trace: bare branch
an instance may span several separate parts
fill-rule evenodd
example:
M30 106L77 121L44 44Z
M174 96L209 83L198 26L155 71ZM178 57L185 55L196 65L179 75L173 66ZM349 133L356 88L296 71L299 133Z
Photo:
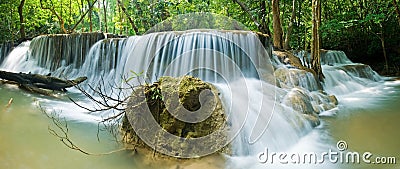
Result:
M114 153L128 150L132 150L136 151L136 149L134 148L123 148L103 153L95 153L89 152L83 149L76 145L72 139L70 139L69 135L69 131L68 124L64 118L63 122L59 117L57 117L53 111L52 116L51 116L47 113L45 109L39 104L40 109L47 117L51 119L53 123L59 131L58 133L55 129L52 129L49 125L48 127L49 133L56 137L67 147L71 149L82 153L88 155L92 155L97 156L113 154Z
M251 13L249 8L242 2L239 0L232 0L235 2L239 5L242 9L243 10L249 15L250 19L254 22L257 27L259 27L260 23L254 18L252 13Z
M74 26L70 31L70 32L74 32L74 31L78 25L82 22L85 16L91 11L92 11L94 4L98 1L96 0L91 4L92 5L88 7L90 8L85 12Z

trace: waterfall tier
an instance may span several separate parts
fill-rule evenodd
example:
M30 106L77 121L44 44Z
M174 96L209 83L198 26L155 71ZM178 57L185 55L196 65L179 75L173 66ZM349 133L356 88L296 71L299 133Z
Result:
M1 64L7 56L10 53L13 46L12 43L6 42L5 43L1 43L0 46L0 66Z
M326 51L321 57L321 63L325 65L322 66L323 73L325 77L324 88L327 92L340 95L347 94L357 91L359 91L369 86L374 84L374 82L378 82L384 79L374 71L372 70L370 66L358 63L351 62L343 51Z

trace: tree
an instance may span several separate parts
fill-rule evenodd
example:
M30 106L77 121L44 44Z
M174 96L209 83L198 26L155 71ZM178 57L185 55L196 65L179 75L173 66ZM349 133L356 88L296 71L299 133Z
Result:
M107 20L107 8L108 6L106 0L103 0L103 4L104 18L105 32L108 32L108 26L107 23L108 25Z
M18 7L18 11L20 20L20 37L21 39L25 39L26 38L25 27L23 12L23 8L25 4L25 0L21 0L21 1Z
M89 11L89 16L88 14L89 22L89 28L90 32L93 32L93 28L92 17L92 8L90 8ZM90 2L90 0L87 0L88 5L91 6L92 6Z
M250 10L242 1L238 0L233 0L233 2L237 3L240 7L247 15L248 17L260 32L264 35L271 36L271 33L269 27L269 21L266 4L266 1L262 0L260 2L260 6L256 7L259 8L255 11L260 11L259 17L258 19L254 17L254 13L253 15L251 8ZM260 40L262 43L263 44L269 44L268 40L266 39L269 39L264 36L260 36Z
M272 0L272 4L273 22L273 44L274 48L281 49L283 49L283 33L281 21L280 16L279 0Z
M68 32L65 27L65 22L61 14L60 14L55 10L54 5L52 0L50 0L50 7L46 6L43 4L43 0L40 0L40 4L42 9L51 11L51 13L57 17L59 22L61 31L64 33L68 33ZM61 11L63 10L62 8Z
M292 34L294 22L295 22L296 14L296 0L293 0L292 3L292 12L290 21L288 26L286 36L285 35L284 47L282 47L286 50L288 50L290 47L290 39Z
M324 77L322 71L320 60L320 36L319 31L321 19L321 5L320 0L312 0L312 32L311 51L311 67L315 72L320 81L322 81Z
M123 12L124 12L130 23L132 27L137 35L139 34L139 30L138 28L130 16L127 10L121 1L122 0L117 0L118 4Z

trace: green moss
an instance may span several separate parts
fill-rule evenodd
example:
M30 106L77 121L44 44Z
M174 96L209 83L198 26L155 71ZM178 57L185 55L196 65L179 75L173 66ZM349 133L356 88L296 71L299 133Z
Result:
M184 76L179 78L167 77L161 77L158 82L151 84L147 84L143 86L145 90L146 102L154 118L164 130L181 138L197 138L210 135L212 133L226 126L226 118L222 103L218 96L218 90L211 84L190 76ZM213 112L204 120L197 123L190 123L182 121L174 117L171 113L182 113L180 104L184 106L182 107L189 111L195 111L201 108L206 111L195 112L198 113L206 113ZM122 130L126 136L124 140L130 144L134 144L141 147L148 147L143 144L134 132L126 117L125 117L122 124ZM214 139L210 139L208 145L200 145L190 148L193 154L200 151L196 149L202 148L202 149L224 143L227 136L227 132L225 136L219 136ZM179 138L171 143L158 143L159 146L167 150L171 149L171 146L177 146L183 149L188 146ZM205 90L209 90L214 94L207 93L201 96L203 100L199 101L199 95ZM173 101L173 96L179 96L179 102ZM127 111L132 111L128 108L133 106L128 103L127 107L128 107ZM136 99L133 95L131 99ZM182 152L176 152L176 154L180 154Z

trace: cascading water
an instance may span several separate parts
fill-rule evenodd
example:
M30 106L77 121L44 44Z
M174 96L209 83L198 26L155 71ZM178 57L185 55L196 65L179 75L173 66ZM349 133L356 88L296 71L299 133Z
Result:
M31 42L25 42L16 48L2 64L1 69L13 71L40 73L44 74L50 72L55 76L71 78L81 76L88 76L87 84L96 84L102 80L116 84L123 84L123 76L127 77L132 76L132 72L138 73L143 72L149 82L153 82L162 76L173 76L192 75L215 84L220 91L225 106L229 107L228 115L233 128L240 129L240 133L233 141L233 155L230 159L232 165L239 168L243 160L234 161L238 158L254 157L266 147L274 151L284 151L289 149L299 142L301 138L312 130L311 125L306 118L333 107L329 103L329 97L318 92L319 88L312 74L301 70L288 68L275 61L273 66L270 60L272 56L259 44L256 34L251 32L241 31L191 30L192 31L154 33L141 36L135 36L124 39L106 39L95 42L91 40L77 40L83 37L71 38L67 36L43 36L36 38ZM374 73L370 73L368 67L363 67L361 73L357 67L348 68L349 65L354 65L340 55L327 57L324 63L331 64L323 66L326 79L325 89L335 94L343 92L350 89L338 89L337 84L349 81L362 85L358 82L365 78L373 77L376 82L380 78ZM79 110L80 113L72 113L66 116L74 119L81 118L106 117L106 114L94 114L88 115ZM282 78L277 78L281 88L276 87L274 73L277 74L279 69ZM68 103L57 103L68 109L75 105ZM343 73L348 77L341 75L340 82L336 81L338 74ZM54 45L64 46L53 49ZM85 104L83 97L79 102ZM309 111L307 115L299 113ZM57 51L64 48L69 50ZM86 44L81 47L77 44ZM92 46L89 51L87 46ZM70 40L59 40L64 38ZM78 111L78 109L68 111ZM253 158L253 163L257 160Z
M361 90L378 82L384 79L380 76L367 65L356 63L351 62L343 51L329 51L321 55L321 60L323 71L325 77L324 88L327 92L334 94L340 95L347 94L352 92Z
M3 61L11 51L13 46L12 47L12 43L8 42L4 42L6 43L1 43L0 46L0 66Z
M243 127L242 131L235 141L234 146L235 154L239 156L246 155L252 155L267 145L275 149L292 145L312 128L301 115L293 112L291 108L279 105L275 105L275 101L281 102L280 95L287 92L274 87L273 69L269 59L269 55L258 41L256 34L251 32L237 31L194 30L183 32L171 32L155 33L142 36L136 36L125 39L111 39L101 40L92 46L86 57L81 58L82 49L74 49L56 57L51 57L54 53L54 41L60 41L59 38L70 38L55 36L42 36L33 40L30 45L30 51L19 57L5 62L1 68L16 71L31 71L37 73L46 73L51 71L53 75L60 76L65 75L69 77L88 76L88 84L97 83L101 78L106 81L121 82L121 76L131 75L131 71L145 73L149 81L156 81L159 76L171 76L192 75L214 83L222 92L222 96L226 105L231 107L231 120L235 121L239 114L247 114L247 120L244 125L238 124L238 128ZM80 42L76 40L62 42L67 50ZM261 134L265 129L265 120L272 122L266 130L266 134ZM250 138L255 137L250 141L255 141L258 136L262 135L255 144L248 144ZM286 130L286 137L279 137L282 128ZM240 99L244 94L249 95L249 100ZM279 94L276 99L275 89ZM265 110L260 115L259 110ZM248 103L248 107L242 105ZM274 107L276 112L272 113Z
M19 45L13 50L12 50L8 56L8 57L5 58L0 67L2 69L17 72L22 72L29 71L29 68L27 68L31 61L27 61L26 58L27 53L31 42L29 41L25 42L24 42Z
M323 85L324 90L332 94L339 95L348 94L353 92L362 90L367 87L374 86L378 82L384 80L384 78L374 71L373 71L369 65L358 63L353 63L346 55L343 51L329 50L321 50L321 61L323 73L325 77ZM311 57L309 53L302 51L300 51L295 54L301 61L303 65L307 65Z

